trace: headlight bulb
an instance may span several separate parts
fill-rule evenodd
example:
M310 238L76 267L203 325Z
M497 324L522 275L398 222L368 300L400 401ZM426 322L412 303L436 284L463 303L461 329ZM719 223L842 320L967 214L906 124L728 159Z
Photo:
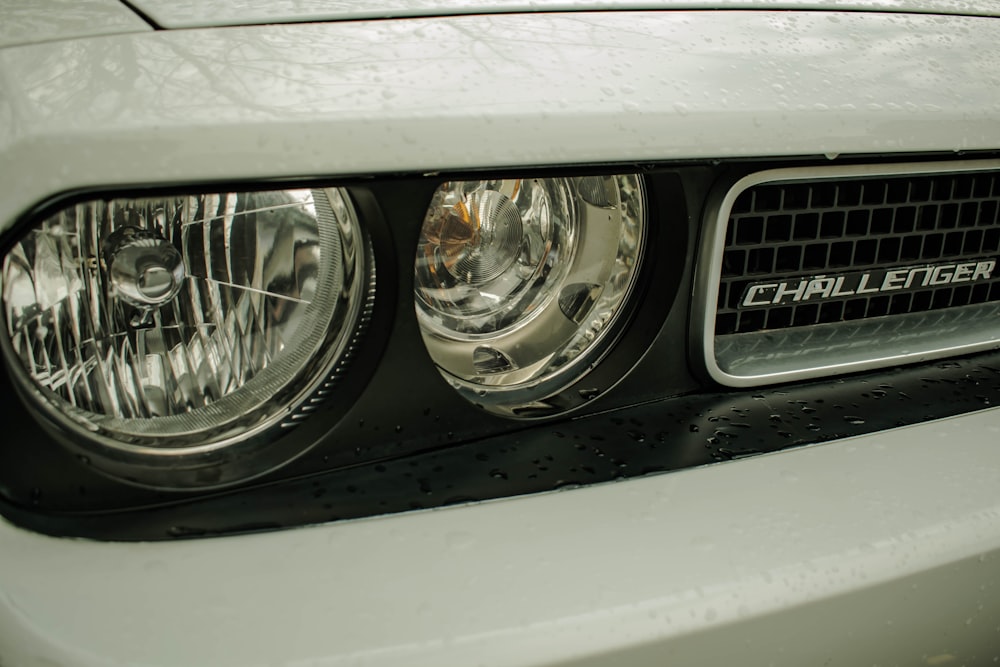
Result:
M181 253L156 230L143 229L129 225L117 229L103 242L105 259L112 297L117 297L139 310L139 317L133 321L132 326L148 323L152 310L168 302L176 296L183 286L185 274Z
M103 471L146 485L168 487L216 485L261 473L291 458L309 443L291 443L269 451L270 444L302 419L305 403L314 408L320 391L326 397L353 349L374 290L370 250L347 194L338 188L196 193L146 198L94 199L64 208L31 226L3 257L3 334L13 372L27 395L59 430L71 434L65 441Z
M415 261L415 305L425 344L443 374L459 391L486 408L505 414L516 414L524 406L538 406L541 399L580 378L604 351L609 331L619 319L636 276L645 230L641 181L637 175L453 181L438 188L427 211Z

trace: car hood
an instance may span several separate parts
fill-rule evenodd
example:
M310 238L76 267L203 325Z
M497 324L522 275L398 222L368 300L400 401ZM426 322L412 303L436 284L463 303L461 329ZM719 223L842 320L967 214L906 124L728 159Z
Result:
M330 21L494 13L666 9L782 9L872 11L1000 16L1000 2L996 0L131 0L130 5L159 27L167 29L275 23Z
M49 0L43 3L36 0L3 0L0 4L0 48L28 44L86 37L147 31L151 29L149 25L127 7L116 0Z

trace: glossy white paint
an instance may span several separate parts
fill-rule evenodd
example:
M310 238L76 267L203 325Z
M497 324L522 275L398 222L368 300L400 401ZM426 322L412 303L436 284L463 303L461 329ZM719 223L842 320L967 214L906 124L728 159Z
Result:
M256 665L553 665L740 664L790 666L831 664L990 665L1000 650L1000 447L1000 409L993 410L870 436L643 479L521 498L258 535L160 544L98 543L47 538L0 523L0 653L6 665L202 665L245 667Z
M48 538L0 522L0 662L4 667L70 665L312 665L775 664L918 664L992 664L1000 644L1000 411L995 409L900 430L667 475L538 496L244 537L157 544L115 544ZM1000 145L1000 21L985 18L813 12L652 12L569 15L505 15L410 21L281 26L111 36L0 50L0 230L7 230L24 211L53 195L80 187L657 159L997 149Z
M166 28L181 28L287 22L352 20L397 17L440 16L467 14L612 10L769 9L883 11L994 16L1000 15L1000 8L994 0L331 0L135 0L134 4L159 25Z
M34 0L0 0L0 48L17 45L113 34L151 31L151 26L117 0Z
M84 187L219 180L664 159L996 149L1000 144L1000 20L985 18L818 12L622 12L585 14L507 15L155 32L13 48L0 51L0 174L0 229L8 228L16 217L53 194Z

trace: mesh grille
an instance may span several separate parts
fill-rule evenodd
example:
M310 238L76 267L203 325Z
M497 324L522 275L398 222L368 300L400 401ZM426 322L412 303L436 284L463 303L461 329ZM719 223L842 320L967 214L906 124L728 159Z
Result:
M733 204L727 229L716 321L716 335L744 333L928 311L1000 300L1000 270L990 280L961 284L947 284L889 294L829 298L811 302L740 310L740 301L749 285L795 278L949 262L996 258L1000 252L1000 171L957 174L879 177L756 185L742 192Z

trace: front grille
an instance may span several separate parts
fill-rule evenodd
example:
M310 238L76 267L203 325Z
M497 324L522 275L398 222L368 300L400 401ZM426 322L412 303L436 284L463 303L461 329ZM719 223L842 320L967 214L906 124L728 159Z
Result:
M721 383L743 386L826 375L1000 347L1000 160L975 162L898 165L841 166L782 169L753 173L719 194L717 210L709 223L697 280L701 348L708 372Z
M741 299L750 285L818 275L834 276L849 272L996 258L1000 250L1000 172L857 178L845 180L764 184L743 190L736 199L729 217L722 263L715 331L720 336L934 310L1000 300L1000 270L993 278L972 283L936 285L914 290L858 296L829 297L818 301L784 304L749 309L741 307Z

